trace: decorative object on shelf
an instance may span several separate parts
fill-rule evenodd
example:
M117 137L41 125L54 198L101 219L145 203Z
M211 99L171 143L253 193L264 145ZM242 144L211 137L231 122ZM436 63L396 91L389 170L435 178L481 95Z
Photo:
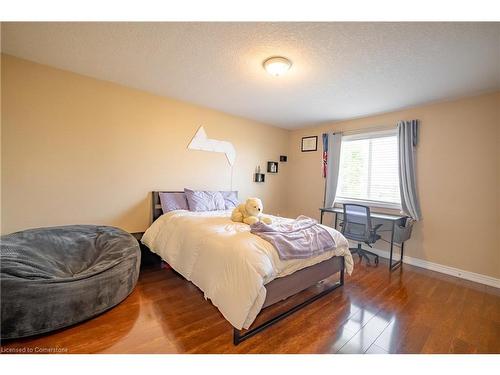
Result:
M270 173L278 173L278 162L270 161L268 161L267 166L267 172Z
M225 153L227 159L230 165L233 166L236 156L236 151L232 143L225 141L218 140L214 139L209 139L205 131L203 126L200 127L189 144L187 149L198 150L216 152Z
M307 137L302 137L301 147L301 151L304 152L317 151L317 143L318 137L316 136L309 136Z
M259 173L255 173L254 178L254 182L265 182L265 174Z
M287 162L287 156L285 155L280 155L280 162Z
M256 169L256 173L254 175L254 182L265 182L265 174L261 173L261 169L259 164Z

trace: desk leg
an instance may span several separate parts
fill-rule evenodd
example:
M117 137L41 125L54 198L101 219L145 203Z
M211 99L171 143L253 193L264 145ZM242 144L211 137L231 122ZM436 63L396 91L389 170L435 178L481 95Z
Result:
M321 211L320 216L320 224L324 223L323 222L323 219L324 211Z
M338 215L335 211L335 218L334 225L334 229L337 229L337 217Z
M402 266L403 261L404 247L404 242L401 243L400 252L401 250L400 256L400 260L397 261L393 263L392 262L393 248L394 228L395 225L393 221L393 227L391 243L391 248L389 265L390 271L394 271L397 268L401 266Z
M392 221L391 241L390 246L390 251L389 266L389 270L392 270L393 249L394 243L395 222L396 221Z

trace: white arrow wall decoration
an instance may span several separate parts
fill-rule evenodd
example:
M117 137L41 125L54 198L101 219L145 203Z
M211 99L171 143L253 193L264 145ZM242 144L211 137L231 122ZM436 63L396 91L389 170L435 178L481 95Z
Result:
M226 157L228 161L231 166L233 165L236 157L236 151L232 143L225 141L218 140L214 139L208 139L207 135L202 125L197 131L193 138L189 144L187 149L198 150L216 152L225 153Z

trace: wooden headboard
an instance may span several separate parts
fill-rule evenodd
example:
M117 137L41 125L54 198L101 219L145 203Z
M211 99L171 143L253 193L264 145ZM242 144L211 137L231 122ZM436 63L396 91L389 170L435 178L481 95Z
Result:
M152 218L151 223L153 222L159 217L163 214L161 204L160 205L159 193L184 193L184 191L153 191L152 194Z

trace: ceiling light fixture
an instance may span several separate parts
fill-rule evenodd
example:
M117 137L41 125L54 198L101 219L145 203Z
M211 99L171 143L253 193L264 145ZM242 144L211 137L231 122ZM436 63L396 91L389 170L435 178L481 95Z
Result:
M278 56L274 56L276 57L271 57L267 59L263 62L263 66L266 71L270 74L274 76L280 76L285 74L292 66L292 62L288 59L284 57Z

